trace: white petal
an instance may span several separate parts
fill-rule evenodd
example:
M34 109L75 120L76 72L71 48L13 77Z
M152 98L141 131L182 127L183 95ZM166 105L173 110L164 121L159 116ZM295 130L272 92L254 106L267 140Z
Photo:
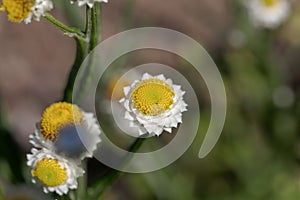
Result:
M130 104L129 100L125 100L124 103L124 105L125 109L129 111L130 109Z
M154 134L158 136L163 132L163 128L159 127L154 131Z
M142 80L146 80L147 79L152 78L154 77L147 73L144 73L142 77Z
M146 134L148 132L144 129L138 129L139 135L140 136Z
M131 89L131 87L129 86L126 87L125 86L123 90L125 95L126 97L129 93Z
M131 120L134 120L134 118L129 114L130 113L126 111L125 114L125 119L133 121Z
M161 79L159 80L165 81L166 79L164 75L162 74L159 75L155 77L159 79Z
M164 128L164 130L170 133L172 132L172 128Z

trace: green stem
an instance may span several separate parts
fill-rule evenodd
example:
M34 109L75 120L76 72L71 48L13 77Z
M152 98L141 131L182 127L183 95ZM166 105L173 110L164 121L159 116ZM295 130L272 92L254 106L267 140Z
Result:
M92 52L92 51L97 45L101 37L101 4L99 3L95 3L93 7L94 8L87 8L88 18L87 16L86 27L86 34L89 40L88 46L87 49L88 53ZM87 61L87 68L85 72L84 73L84 80L81 80L80 88L79 91L81 91L77 97L75 99L80 100L85 94L87 90L91 84L93 80L93 72L95 71L95 67L94 58L93 54L90 54Z
M76 198L77 196L76 200L85 200L86 198L86 194L87 178L87 165L86 161L83 161L82 166L83 170L84 169L86 174L78 179L78 187L76 191Z
M96 2L91 10L91 36L89 44L89 51L91 51L95 48L98 43L99 39L100 41L101 25L101 19L100 21L101 13L101 4Z
M91 8L87 6L86 7L86 20L85 29L85 33L86 35L90 35L90 28L92 23L91 14Z
M69 34L70 36L74 36L74 38L76 42L76 53L75 60L73 65L65 88L64 93L63 101L72 102L72 95L74 83L78 72L81 65L83 61L87 54L87 47L86 34L84 33L80 30L76 28L67 26L48 13L45 14L45 19L49 21L50 23L54 25L60 29L65 33Z
M96 2L92 8L86 7L86 23L85 34L75 28L69 27L61 23L48 13L46 14L45 18L52 23L64 31L70 33L74 33L78 34L78 37L75 37L77 50L76 51L76 57L68 79L66 87L64 91L64 95L63 100L68 102L72 102L72 96L74 83L79 69L85 58L95 47L97 45L100 38L101 26L100 22L101 8L101 4ZM74 97L79 99L85 92L88 87L89 83L91 83L92 76L94 69L93 60L91 57L88 62L89 67L84 76L84 80L81 80L80 88L81 93L79 97Z
M75 61L71 71L69 77L64 93L64 101L72 102L73 89L75 80L78 72L83 62L86 57L95 47L98 43L100 36L101 27L100 24L100 3L95 3L93 8L86 7L86 20L85 35L84 33L86 39L84 40L77 37L76 40L76 44L77 48ZM74 98L78 99L83 95L85 90L91 81L93 72L94 71L93 60L92 55L88 62L88 69L85 73L83 77L80 81L80 87L80 96ZM86 175L78 179L78 188L76 194L77 200L82 200L86 199L86 188L87 184Z
M46 13L44 17L44 18L52 24L57 27L65 33L71 36L73 36L80 39L84 40L85 38L85 34L79 29L74 27L70 27L64 24L58 20L53 16L49 13Z
M122 173L123 172L114 169L110 169L110 171L96 183L94 185L88 192L88 194L90 198L88 199L99 199L108 187L113 184ZM134 153L135 152L138 150L145 140L145 138L137 138L134 143L130 146L129 151ZM126 165L131 158L130 153L129 155L125 157L123 162L122 165Z
M87 54L87 52L86 48L87 44L83 41L78 39L76 39L76 55L74 63L70 73L69 76L64 92L64 95L63 100L68 102L72 102L72 95L74 83L78 72L81 65L83 61Z

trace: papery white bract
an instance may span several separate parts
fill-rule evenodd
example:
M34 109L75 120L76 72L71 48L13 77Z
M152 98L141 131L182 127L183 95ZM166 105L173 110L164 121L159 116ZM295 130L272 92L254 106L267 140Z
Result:
M134 81L130 86L124 88L124 95L126 96L119 101L126 109L124 118L130 121L130 126L138 128L139 135L148 134L152 136L155 135L160 136L164 130L171 133L173 128L177 128L179 123L182 123L182 113L187 111L187 105L183 99L185 92L181 90L181 86L173 84L172 79L167 79L162 75L153 76L146 73L142 76L142 79Z
M50 0L35 0L35 2L31 9L31 11L24 21L26 24L30 23L32 19L37 20L35 21L40 21L40 18L46 15L45 14L45 13L53 9L53 2Z

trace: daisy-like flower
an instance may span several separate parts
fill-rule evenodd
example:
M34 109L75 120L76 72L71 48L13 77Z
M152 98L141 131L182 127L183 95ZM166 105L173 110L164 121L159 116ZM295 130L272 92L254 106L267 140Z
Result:
M60 195L67 194L70 189L76 189L78 185L77 180L78 177L82 176L84 172L81 168L76 165L76 163L69 159L68 160L56 154L49 150L44 148L39 150L33 148L30 154L27 155L27 165L31 167L32 181L34 183L40 183L43 187L45 193L51 192L55 192Z
M143 79L134 81L130 86L124 88L124 95L126 96L119 101L125 107L125 119L130 120L130 127L138 127L139 136L147 133L152 136L155 135L159 136L164 131L171 133L173 128L177 128L178 124L182 122L182 113L187 110L187 105L182 98L185 92L181 90L181 86L173 84L172 79L166 79L164 75L152 76L146 73L141 77Z
M277 27L286 20L290 12L290 5L288 1L289 0L247 0L246 5L248 9L249 15L251 19L256 26L259 26L267 28L275 28Z
M8 16L8 20L10 21L19 23L23 21L27 24L31 22L33 18L35 21L39 21L41 17L45 15L45 12L49 11L53 9L53 4L51 0L3 0L1 6L0 10L2 11L6 11Z
M93 151L95 151L97 147L97 144L101 141L100 136L101 132L99 126L96 121L93 114L84 112L77 106L69 103L63 102L58 102L60 103L55 103L50 106L44 111L42 115L41 120L37 125L35 132L29 136L30 142L34 147L39 148L47 148L60 155L77 160L78 163L85 158L93 156Z
M108 0L71 0L72 5L75 1L76 2L78 3L78 6L88 5L91 9L92 8L95 2L103 2L108 3Z

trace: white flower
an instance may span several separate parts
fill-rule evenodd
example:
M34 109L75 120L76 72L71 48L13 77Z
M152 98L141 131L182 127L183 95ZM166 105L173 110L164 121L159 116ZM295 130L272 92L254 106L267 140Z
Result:
M46 12L52 10L53 8L53 4L51 0L3 0L1 4L0 11L6 11L8 16L8 18L10 21L19 23L23 21L27 24L31 22L32 19L39 21L41 17L45 15Z
M34 147L39 148L46 148L60 155L74 159L79 163L82 160L87 157L92 157L93 153L96 149L99 142L101 142L100 135L101 131L93 114L91 113L84 112L76 106L65 102L61 102L53 104L46 109L42 115L41 122L37 123L36 129L34 133L30 134L30 142Z
M155 135L159 136L164 131L171 133L173 128L177 128L178 124L182 122L182 112L187 111L187 105L182 98L185 92L181 90L181 86L173 84L172 79L166 79L164 75L152 76L146 73L141 78L141 80L137 80L132 83L132 85L124 88L125 97L119 101L125 107L125 119L130 120L130 127L138 127L139 136L147 133L151 136Z
M70 189L76 189L78 185L77 180L78 177L83 175L84 173L83 169L77 166L76 163L69 159L68 160L56 154L49 150L44 148L39 150L34 148L31 150L31 154L27 154L27 165L31 167L32 181L34 183L39 183L43 185L43 189L45 193L51 192L55 192L60 195L67 194Z
M91 8L92 8L95 2L103 2L108 3L108 0L71 0L71 3L73 3L77 1L78 5L78 6L82 6L86 4L87 5Z
M35 0L35 2L33 6L31 7L31 11L27 17L26 17L24 21L26 24L30 23L32 19L37 20L35 21L40 21L40 18L44 16L46 12L52 10L53 8L53 4L51 0Z
M251 19L256 26L259 26L267 28L275 28L285 21L288 16L290 12L290 5L288 1L289 0L246 0L246 4Z

